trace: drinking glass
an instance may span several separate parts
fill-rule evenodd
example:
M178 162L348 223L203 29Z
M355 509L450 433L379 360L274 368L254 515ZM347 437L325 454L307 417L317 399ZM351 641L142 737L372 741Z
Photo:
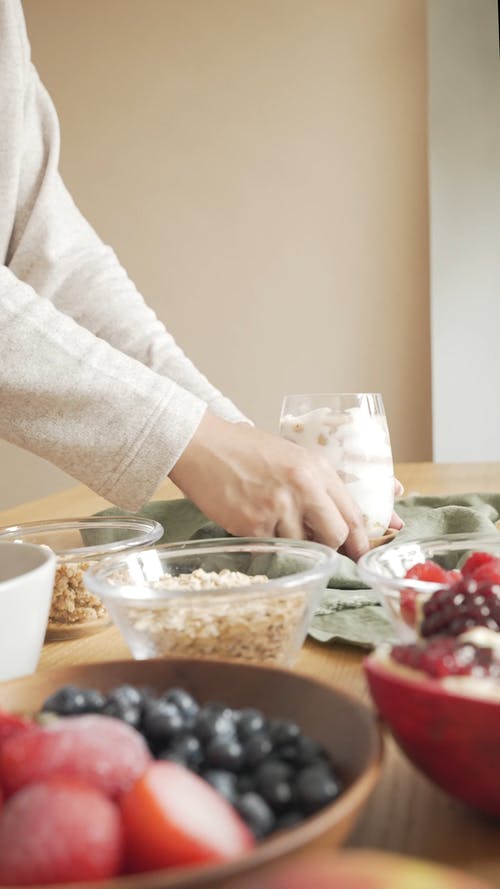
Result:
M280 419L280 435L327 459L345 484L348 491L361 510L368 537L373 538L382 536L387 530L394 506L394 473L391 447L387 422L382 397L379 393L328 393L320 394L286 395L283 400Z

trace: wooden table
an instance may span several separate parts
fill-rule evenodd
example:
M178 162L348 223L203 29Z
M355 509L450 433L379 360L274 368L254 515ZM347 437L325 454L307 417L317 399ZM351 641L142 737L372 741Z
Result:
M500 822L483 817L450 798L417 772L398 750L391 739L387 738L385 762L381 779L347 845L390 850L453 864L489 879L493 885L500 886ZM433 494L460 493L471 491L500 492L500 463L466 464L442 464L421 463L397 465L397 475L404 485L407 493L416 492ZM342 646L328 647L307 641L296 669L333 683L368 702L368 695L361 668L362 655L356 649ZM65 517L90 514L110 504L82 486L0 512L0 525L52 517ZM112 628L94 636L68 642L51 643L44 647L39 669L76 663L112 660L131 656L117 631ZM170 499L181 495L168 480L157 492L156 499Z

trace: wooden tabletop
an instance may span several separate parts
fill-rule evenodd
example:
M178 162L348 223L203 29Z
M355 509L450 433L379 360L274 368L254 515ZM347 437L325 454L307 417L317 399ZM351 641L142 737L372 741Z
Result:
M385 762L379 783L349 840L347 845L385 849L452 864L489 879L493 885L500 886L500 822L488 819L453 800L418 773L399 751L391 739L387 737ZM407 493L447 494L471 491L500 492L500 463L464 464L411 463L398 465L395 470ZM362 655L357 649L338 645L328 647L308 640L295 669L333 683L368 702L369 698L361 667ZM79 486L54 495L0 512L0 525L45 518L58 518L90 514L110 504L84 487ZM112 628L90 637L45 645L38 669L77 663L112 660L131 656L116 629ZM182 496L168 480L157 492L156 499L169 499Z

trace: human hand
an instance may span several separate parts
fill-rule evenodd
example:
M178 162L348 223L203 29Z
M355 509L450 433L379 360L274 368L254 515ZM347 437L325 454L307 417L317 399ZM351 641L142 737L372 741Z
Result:
M397 514L396 512L393 512L389 525L389 527L397 531L401 530L404 526L404 522L402 520ZM396 497L401 496L404 492L404 488L398 479L394 479L394 493Z
M194 436L170 474L172 480L208 517L236 536L282 537L317 540L336 549L343 544L343 551L353 559L357 559L370 548L360 511L336 473L327 461L280 437L259 430L249 425L229 423L207 411Z

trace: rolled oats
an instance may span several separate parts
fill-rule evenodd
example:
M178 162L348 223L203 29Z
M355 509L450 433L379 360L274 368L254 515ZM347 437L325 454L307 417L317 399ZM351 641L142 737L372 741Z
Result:
M167 597L153 608L128 605L126 613L144 657L167 655L191 657L214 657L276 663L288 663L295 652L298 639L307 618L307 593L302 590L279 593L274 589L249 591L248 595L226 596L222 593L198 596L193 591L215 588L219 589L249 586L268 581L267 575L250 576L226 569L220 572L206 572L201 568L188 574L166 575L152 585L157 589L189 591L190 595L183 597Z

